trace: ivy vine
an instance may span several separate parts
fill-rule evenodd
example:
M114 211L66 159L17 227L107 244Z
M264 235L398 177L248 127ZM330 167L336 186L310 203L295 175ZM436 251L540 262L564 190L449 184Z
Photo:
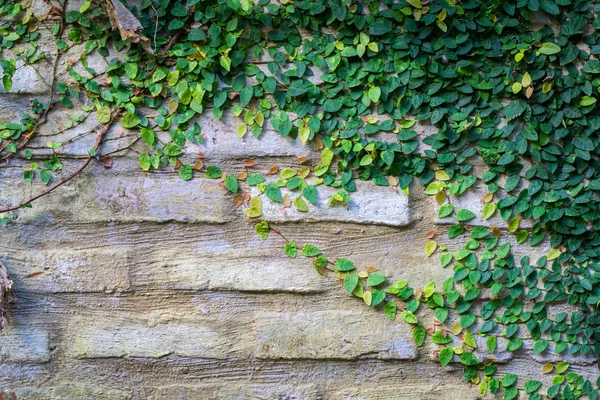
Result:
M52 95L46 104L36 100L20 122L0 121L0 160L7 162L17 154L26 182L40 181L48 187L30 198L0 208L0 224L10 223L15 212L74 178L96 159L105 162L111 154L137 149L142 170L174 167L185 182L199 173L220 181L250 218L261 218L263 198L306 213L317 201L319 184L339 190L329 200L330 206L348 205L360 179L406 191L414 180L439 202L438 218L455 218L448 238L465 238L465 248L453 254L432 239L424 249L429 256L440 250L441 267L452 267L452 275L440 290L431 284L417 292L404 281L386 287L387 277L376 271L355 272L354 263L342 257L331 263L314 245L306 244L300 252L313 260L319 273L330 270L343 279L343 288L394 319L398 309L402 320L415 326L414 340L420 345L428 337L441 346L438 357L443 367L456 357L465 367L464 378L495 394L502 385L505 399L514 399L522 390L536 400L541 381L518 382L517 376L494 377L495 365L475 356L475 333L486 336L488 351L493 353L501 336L510 352L521 348L526 333L534 342L533 352L600 357L600 134L600 109L597 105L600 83L599 2L591 0L401 0L397 1L285 0L280 2L239 0L145 0L129 10L117 0L87 0L77 6L52 4L46 16L33 15L27 1L0 0L2 85L9 92L17 69L49 57L37 47L41 28L55 35L58 53L53 58ZM251 161L244 165L248 171L233 175L185 154L186 143L203 144L205 138L195 117L207 111L220 120L226 111L239 118L238 135L260 137L268 124L283 137L313 144L321 153L320 164L253 174ZM66 126L68 130L92 116L98 121L94 144L82 164L63 175L62 143L49 143L53 156L38 160L28 148L51 110L80 107ZM508 242L500 243L500 227L469 226L476 214L450 203L480 182L487 186L482 213L485 220L497 214L517 241L535 246L547 239L553 250L538 260L514 259ZM597 387L559 362L548 398L599 398ZM78 62L85 74L68 65L69 82L56 79L57 60L77 44L85 48ZM103 153L107 133L116 122L136 135L128 146ZM112 48L125 56L112 58L102 75L88 66L87 57L94 53L109 58ZM429 333L414 314L421 304L433 310L438 324ZM565 303L572 311L550 316L549 306ZM273 228L260 221L256 232L265 239ZM285 253L294 257L300 248L286 239ZM479 314L471 310L476 301L484 303ZM419 133L425 125L434 127L434 133ZM261 195L249 196L249 187L254 185ZM448 330L450 314L460 318ZM532 228L520 228L524 220L530 221Z

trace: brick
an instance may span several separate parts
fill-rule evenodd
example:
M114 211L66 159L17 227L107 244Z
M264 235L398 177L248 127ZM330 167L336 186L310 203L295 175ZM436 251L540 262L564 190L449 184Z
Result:
M299 212L293 205L288 208L283 208L281 204L273 202L266 197L262 206L263 214L261 218L270 222L300 221L305 222L338 222L385 225L399 227L409 225L413 220L409 198L405 194L390 187L377 186L371 182L357 182L357 191L350 193L351 202L346 206L328 206L326 201L339 190L334 188L323 185L317 186L317 205L309 204L309 212ZM292 199L300 195L298 191L292 192L282 188L282 193L288 193ZM252 196L260 195L259 190L253 187Z
M115 320L99 320L74 321L73 328L65 340L66 352L72 357L87 359L125 357L158 359L167 356L225 359L232 348L232 337L211 328L211 324L174 323L146 324Z
M22 324L15 319L0 335L0 362L19 363L25 364L44 363L50 361L51 357L49 346L49 336L47 331L43 328Z
M10 252L6 258L10 261L6 262L10 275L15 282L15 291L60 293L65 292L111 292L129 289L128 264L128 249L110 249L101 248L84 250L78 249L58 249L39 251L32 248L22 252Z
M406 324L389 321L379 312L368 310L363 312L355 311L328 310L308 313L285 313L271 312L257 313L255 320L257 336L255 346L255 356L259 358L276 359L342 359L371 358L408 360L417 358L417 348L413 340L410 327ZM356 304L358 308L363 304Z

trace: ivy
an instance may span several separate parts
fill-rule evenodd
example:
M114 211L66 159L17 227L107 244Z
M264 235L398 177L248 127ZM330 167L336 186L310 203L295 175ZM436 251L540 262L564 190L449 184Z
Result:
M510 351L521 351L526 334L533 340L535 354L600 355L600 136L600 109L597 104L600 79L598 3L549 0L507 2L474 0L423 2L419 0L344 2L337 0L303 0L278 4L267 1L149 1L134 10L142 28L139 32L119 32L110 25L105 2L84 2L78 10L58 11L61 19L50 28L58 47L57 59L75 45L85 44L79 68L66 67L72 83L52 81L53 96L46 105L36 100L20 121L0 121L0 161L20 156L25 183L41 182L48 187L38 195L0 209L0 225L15 219L14 212L72 179L94 160L107 161L102 146L111 127L118 122L135 138L125 151L141 138L138 159L142 170L173 168L185 182L197 176L218 180L250 218L261 218L263 200L306 212L320 201L319 186L331 186L337 192L327 200L327 206L350 206L359 180L406 191L415 181L440 205L437 216L453 221L447 238L465 238L465 247L450 253L439 240L426 242L425 255L440 254L440 262L450 277L441 292L431 285L417 292L404 281L390 286L386 275L373 271L360 271L352 261L342 257L331 263L314 244L303 245L301 255L312 258L316 272L340 274L346 291L395 320L397 312L410 325L419 346L428 336L417 316L420 303L431 309L441 325L446 323L453 336L463 332L460 348L446 346L439 351L440 364L448 365L456 353L468 381L479 384L480 392L500 390L500 382L472 352L476 347L473 328L486 337L486 348L493 353L501 336ZM229 109L238 122L237 135L260 137L268 123L283 137L313 145L321 154L321 165L271 169L268 174L249 173L252 163L235 173L191 159L185 147L205 143L197 117L208 111L219 120ZM61 104L73 110L66 128L81 124L93 111L100 125L88 157L74 173L63 176L61 143L48 144L54 154L46 160L33 160L28 146L52 109ZM0 1L2 84L10 92L18 63L33 64L45 56L37 47L37 23L23 3ZM550 396L599 398L594 387L576 374L563 376L569 365L557 364L558 379L546 392ZM534 262L525 256L517 259L501 236L501 225L519 242L536 246L546 240L552 250ZM451 202L477 185L486 188L480 211L457 208ZM110 60L104 77L89 68L86 57L94 52L107 58L111 47L122 53L124 58ZM505 398L516 398L520 389L506 376L501 380ZM430 339L441 346L452 342L451 334L436 329ZM541 15L557 28L533 27L531 15ZM570 307L551 320L549 305L559 303ZM255 230L265 240L271 228L262 221ZM495 225L471 227L478 215ZM285 253L295 258L298 246L287 242ZM531 394L541 389L529 380L524 390ZM250 197L248 187L254 187L259 193ZM488 301L481 296L484 290L492 294ZM476 303L482 307L478 316L473 309Z

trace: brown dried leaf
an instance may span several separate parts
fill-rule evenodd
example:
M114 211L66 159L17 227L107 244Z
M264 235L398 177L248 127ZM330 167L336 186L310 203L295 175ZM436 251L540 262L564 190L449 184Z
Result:
M104 156L106 157L102 157L101 162L102 162L102 166L107 169L112 167L112 165L113 159L110 157Z
M240 206L243 202L243 196L239 194L235 194L233 200L234 205L236 208Z
M530 98L532 96L533 92L534 91L533 86L529 86L527 89L525 94L527 98Z
M501 229L497 227L493 226L492 229L492 235L499 238L501 235Z
M279 167L276 165L273 166L269 169L268 174L272 175L273 174L277 174L279 171Z
M291 206L291 199L288 193L284 194L282 201L282 203L286 208Z
M427 238L429 239L433 239L435 237L436 233L436 231L434 230L427 232Z
M141 43L142 47L149 53L154 53L151 46L150 39L136 32L143 30L143 28L139 20L118 0L106 0L107 9L112 27L119 30L120 34L122 40L130 39L132 43Z
M249 168L255 165L256 164L255 160L245 160L244 162L244 166L245 168Z
M205 164L201 161L198 161L198 162L194 164L193 169L197 170L198 171L202 169L204 165Z
M374 266L367 266L366 269L368 273L376 272L377 270L378 269Z
M300 156L302 157L298 157L298 162L301 164L305 163L307 160L307 156Z
M247 179L248 173L244 171L237 174L236 177L238 180L245 181Z

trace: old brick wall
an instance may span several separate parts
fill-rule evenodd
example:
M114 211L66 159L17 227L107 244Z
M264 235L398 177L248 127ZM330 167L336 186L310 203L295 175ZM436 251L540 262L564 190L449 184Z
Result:
M235 208L230 195L218 183L199 174L190 182L183 182L172 168L146 173L139 168L137 156L146 146L138 142L132 149L114 154L111 169L95 163L80 177L19 213L15 223L0 229L0 255L14 281L16 301L12 310L12 325L0 335L0 392L14 393L21 399L480 399L476 388L469 388L462 382L462 368L452 365L444 369L431 357L433 346L415 347L409 326L399 321L391 322L380 311L367 308L361 301L346 295L334 277L319 277L306 259L287 259L277 236L261 241L241 208ZM300 243L313 242L331 257L350 257L360 266L375 265L394 280L406 279L417 288L432 280L439 285L452 273L439 266L437 257L425 258L424 248L428 231L437 230L437 240L456 250L464 243L445 239L449 224L436 219L436 203L422 194L419 186L412 187L410 196L365 182L352 197L351 207L331 209L324 204L329 188L319 188L320 205L305 215L264 202L264 218L277 223L279 230ZM272 166L299 168L298 156L319 157L311 147L280 137L269 128L260 139L237 137L235 116L217 122L208 113L199 120L207 140L205 145L187 147L187 160L193 160L199 152L206 154L206 164L215 164L230 172L241 172L245 158L258 161L252 171L265 172ZM48 100L57 46L42 26L42 48L48 60L18 69L12 90L0 94L0 117L6 120L18 120L32 99ZM50 153L46 141L65 143L59 151L68 158L64 170L75 169L95 139L88 133L98 124L93 111L84 122L68 130L65 122L79 112L80 103L72 110L58 107L43 126L33 146L36 158ZM39 191L41 186L23 184L22 167L28 161L18 158L0 165L0 205L11 204ZM500 339L500 369L539 380L545 357L532 355L530 342L522 352L506 353ZM138 132L115 126L103 151L118 149L136 139ZM57 61L58 80L70 80L64 71L67 62L78 59L83 47L77 45ZM453 200L480 215L482 191ZM573 359L573 370L590 377L597 373L592 359ZM536 247L518 246L516 251L534 257L547 253L548 244ZM89 66L101 73L108 61L93 53ZM33 4L38 16L48 11L44 2ZM431 323L431 316L419 315ZM80 7L74 0L69 7Z

